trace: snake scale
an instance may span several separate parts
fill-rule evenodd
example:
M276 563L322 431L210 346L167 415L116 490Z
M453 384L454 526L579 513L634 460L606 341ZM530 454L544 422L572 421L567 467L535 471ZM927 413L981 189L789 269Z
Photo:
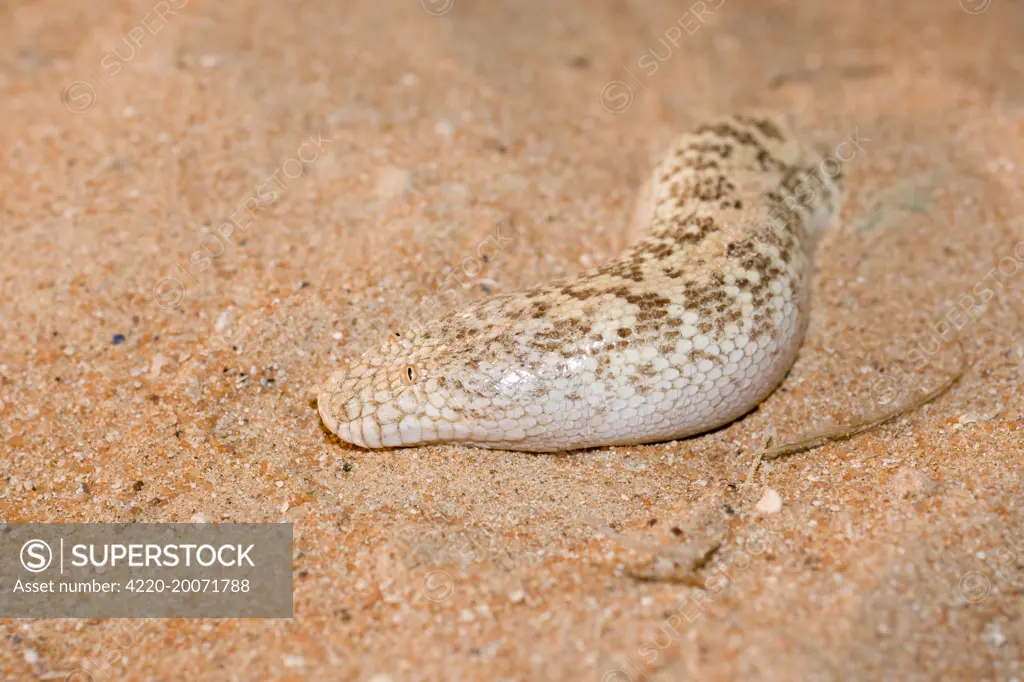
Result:
M838 175L827 174L821 155L797 139L781 118L770 114L750 113L712 119L676 139L641 191L640 238L612 261L570 278L509 295L495 296L449 313L422 328L401 331L351 365L332 374L318 395L318 410L326 427L346 442L369 449L453 442L488 448L542 452L665 441L700 433L734 420L757 406L781 381L793 363L808 324L813 252L841 205Z

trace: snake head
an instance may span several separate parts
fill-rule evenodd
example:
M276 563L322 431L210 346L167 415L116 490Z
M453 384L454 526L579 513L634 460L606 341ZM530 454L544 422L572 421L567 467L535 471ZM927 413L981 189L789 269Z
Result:
M349 366L332 373L318 395L318 410L325 426L346 442L365 448L396 447L421 444L438 435L432 433L423 418L436 413L440 417L440 409L430 402L427 388L435 388L442 368L428 361L421 335L411 332L395 332L393 336Z
M495 447L496 436L504 434L506 412L518 400L501 395L509 383L506 353L510 354L510 339L488 309L499 301L491 299L466 311L446 315L427 326L395 333L378 348L366 353L351 365L332 374L318 395L318 411L326 427L346 442L365 448L403 447L442 442L461 442Z
M537 353L526 350L533 339L515 324L523 297L495 297L444 316L426 326L399 333L349 366L331 375L318 396L318 410L326 427L346 442L365 448L404 447L443 442L457 442L480 447L540 451L570 450L587 425L589 411L582 397L582 386L591 381L598 361L578 352L566 357L560 352Z

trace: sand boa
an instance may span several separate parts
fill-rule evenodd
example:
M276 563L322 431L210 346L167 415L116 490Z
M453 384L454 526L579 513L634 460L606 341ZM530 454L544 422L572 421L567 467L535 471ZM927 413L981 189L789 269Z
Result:
M840 190L818 155L796 140L779 119L754 113L714 120L675 140L643 191L643 238L610 263L570 278L520 293L494 297L446 315L424 328L399 332L380 349L332 375L318 396L319 411L325 425L346 442L370 448L449 442L512 450L547 451L669 440L699 433L729 422L753 408L773 390L792 365L808 323L811 259L817 242L839 208Z

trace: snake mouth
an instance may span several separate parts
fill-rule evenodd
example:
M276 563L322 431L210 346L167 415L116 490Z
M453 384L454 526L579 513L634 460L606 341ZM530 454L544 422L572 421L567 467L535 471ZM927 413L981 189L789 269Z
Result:
M333 373L321 387L317 397L317 410L325 428L346 443L357 447L366 448L380 447L380 443L373 443L361 426L361 420L357 419L353 420L352 405L356 397L354 389L359 387L359 382L353 381L351 369L343 369Z
M337 431L335 431L336 435L342 440L352 445L363 448L368 448L369 446L362 439L355 437L349 424L345 423L340 425Z
M366 444L360 436L359 429L352 430L350 423L339 421L336 415L340 414L338 395L323 389L318 396L317 406L320 417L325 427L343 441L356 446L366 448Z
M338 421L334 416L334 411L331 404L331 394L321 389L317 399L317 404L318 412L322 421L328 430L337 435L339 425Z
M361 418L352 419L353 404L355 400L345 400L349 393L332 390L330 385L320 391L317 401L317 408L325 427L343 441L354 446L367 449L376 449L402 447L419 443L406 442L399 436L398 422L388 421L382 424L379 420L379 415L368 415Z

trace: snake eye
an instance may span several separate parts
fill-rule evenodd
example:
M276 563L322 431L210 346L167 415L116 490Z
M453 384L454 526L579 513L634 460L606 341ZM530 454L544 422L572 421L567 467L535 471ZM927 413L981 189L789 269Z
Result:
M416 376L416 372L414 367L410 365L406 367L402 375L402 379L405 384L412 386L415 380Z

